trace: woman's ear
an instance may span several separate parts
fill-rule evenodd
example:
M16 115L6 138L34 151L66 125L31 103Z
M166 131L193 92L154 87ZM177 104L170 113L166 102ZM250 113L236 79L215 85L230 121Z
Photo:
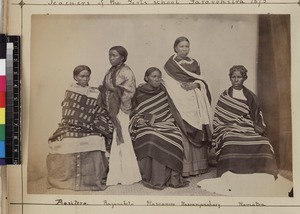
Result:
M144 80L147 82L148 82L148 76L145 76Z

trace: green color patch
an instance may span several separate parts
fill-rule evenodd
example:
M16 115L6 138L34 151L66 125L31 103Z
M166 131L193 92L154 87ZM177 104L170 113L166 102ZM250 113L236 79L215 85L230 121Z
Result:
M5 124L0 124L0 140L3 141L5 140Z

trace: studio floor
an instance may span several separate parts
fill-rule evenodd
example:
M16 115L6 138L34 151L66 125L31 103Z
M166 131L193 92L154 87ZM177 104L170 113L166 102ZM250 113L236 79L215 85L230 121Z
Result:
M28 181L28 194L70 194L74 195L78 194L99 195L171 195L194 196L218 196L218 194L213 193L203 190L197 186L198 182L204 179L212 178L216 176L216 168L210 168L208 173L203 174L199 176L193 176L186 179L190 182L188 187L180 188L174 189L176 188L166 188L162 190L157 190L151 189L144 187L141 182L130 185L122 185L110 186L104 191L80 191L64 190L52 188L48 188L46 178L42 178L38 180L34 181Z
M130 185L122 185L110 186L104 191L79 191L67 190L52 188L48 188L46 177L33 181L29 181L27 187L27 194L44 194L49 195L53 194L58 195L134 195L146 195L169 196L227 196L223 194L218 194L214 192L210 192L200 188L197 183L203 180L216 177L216 167L210 167L209 172L198 176L193 176L186 179L189 181L189 186L182 188L176 188L178 189L168 187L162 190L158 190L150 189L144 186L141 182ZM292 184L292 174L288 171L281 170L279 175L286 180L284 185L288 185L286 192L289 191ZM288 197L288 194L285 195Z

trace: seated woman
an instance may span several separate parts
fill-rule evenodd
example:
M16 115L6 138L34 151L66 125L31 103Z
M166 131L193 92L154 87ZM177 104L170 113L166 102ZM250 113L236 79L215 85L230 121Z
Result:
M240 174L259 173L267 173L276 176L278 172L273 149L268 139L265 135L266 126L263 117L259 104L257 96L243 85L244 82L247 78L247 69L243 66L233 66L230 70L229 74L232 87L222 93L217 103L213 125L214 126L213 139L216 144L216 155L218 156L217 175L219 178L224 172L229 171Z
M207 190L215 190L220 193L239 195L240 196L244 194L249 196L262 195L271 195L273 190L269 192L274 186L271 187L278 175L278 171L274 155L273 148L265 134L266 127L260 107L257 96L243 85L244 82L247 78L247 69L241 65L235 65L230 70L229 75L232 86L221 94L216 106L213 124L213 143L215 144L217 159L217 177L222 177L214 183L205 180L198 183L198 185ZM220 182L218 186L216 182ZM219 186L221 189L217 190Z
M79 65L74 69L73 74L76 83L72 84L69 89L65 92L65 97L62 103L62 118L58 128L49 139L49 143L50 153L47 157L48 181L51 186L56 188L78 190L103 190L106 188L105 181L108 169L108 161L105 154L109 149L113 131L113 126L106 110L97 104L97 99L100 93L98 89L88 85L90 79L91 71L89 67L84 65Z
M133 142L134 149L138 160L138 163L142 177L142 181L145 186L156 189L162 189L166 187L170 187L177 188L187 186L188 182L184 180L182 176L183 168L183 154L182 135L180 129L174 124L181 124L183 127L183 123L174 105L170 99L165 89L161 84L161 72L158 68L152 67L146 71L144 79L146 83L139 86L133 99L133 110L129 127Z

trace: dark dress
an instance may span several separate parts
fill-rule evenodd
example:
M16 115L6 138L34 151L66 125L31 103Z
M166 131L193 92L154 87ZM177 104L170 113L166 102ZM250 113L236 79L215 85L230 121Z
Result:
M176 124L175 118L178 117L178 111L176 116L174 117L176 110L163 86L153 90L147 83L137 88L133 101L134 110L131 116L130 127L129 127L133 142L133 146L137 157L140 170L142 176L143 184L148 187L156 189L162 189L165 187L172 187L177 188L185 186L189 183L182 178L183 164L183 157L182 134L180 128L174 124ZM147 121L146 125L139 125L138 121L142 118Z

